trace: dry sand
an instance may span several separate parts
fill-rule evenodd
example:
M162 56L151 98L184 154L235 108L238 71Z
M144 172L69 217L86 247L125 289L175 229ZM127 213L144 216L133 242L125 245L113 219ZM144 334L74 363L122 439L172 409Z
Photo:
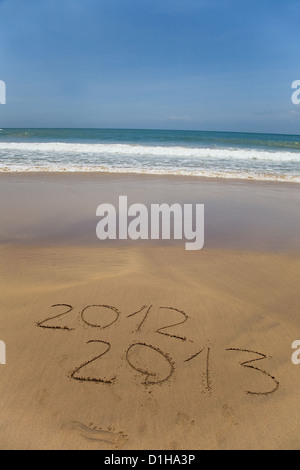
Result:
M0 248L0 337L7 345L7 365L0 367L0 449L189 449L299 449L299 411L300 367L291 364L292 342L300 337L299 308L300 304L299 190L297 185L266 184L204 181L199 180L92 176L0 176L1 211ZM161 202L190 200L208 204L207 244L201 252L185 252L184 246L122 245L104 244L88 238L97 225L94 215L97 205L119 194L129 194L134 202L142 202L152 185L158 185L153 194ZM88 207L91 215L79 224Z

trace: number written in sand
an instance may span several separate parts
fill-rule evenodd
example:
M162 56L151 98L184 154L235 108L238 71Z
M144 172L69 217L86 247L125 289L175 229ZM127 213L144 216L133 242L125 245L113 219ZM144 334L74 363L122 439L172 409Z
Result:
M154 331L157 333L169 337L169 338L178 339L185 342L188 338L181 336L165 331L178 326L182 325L187 322L189 318L187 314L183 311L173 307L159 307L162 312L164 310L168 314L173 313L176 318L176 321L163 326ZM142 318L135 331L140 332L146 321L153 307L153 305L148 306L144 305L141 309L127 316L127 318L132 318L132 317L140 315ZM181 315L181 320L178 321L178 319Z
M171 377L175 371L175 367L172 359L158 348L144 343L135 343L129 347L126 353L126 360L132 369L146 377L145 381L142 383L145 385L158 385L167 382ZM152 363L151 371L149 366L145 366L150 361Z
M106 329L112 326L119 320L121 313L115 306L103 305L99 305L90 305L84 308L81 313L81 319L84 324L90 327L102 329ZM186 341L186 337L173 334L166 330L182 325L187 322L189 318L187 314L183 311L173 307L159 307L160 310L168 313L172 312L177 319L178 320L161 327L155 330L156 333L175 339ZM37 323L37 326L42 328L55 330L74 331L75 328L53 321L66 315L74 310L73 306L66 304L56 304L50 308L67 308L67 310L63 312ZM141 319L135 331L140 333L154 305L149 306L145 305L137 311L127 316L126 318L131 318L140 315ZM181 316L181 320L178 321L179 316Z
M172 338L178 339L182 341L186 341L187 339L188 338L165 332L165 330L176 327L177 326L182 325L187 322L189 318L187 314L184 312L176 308L170 307L160 307L161 310L169 310L167 311L174 313L178 318L178 314L184 318L180 321L178 321L174 323L167 325L156 330L157 333Z
M230 352L239 352L257 355L257 358L242 362L239 364L244 368L249 369L264 375L271 379L275 385L272 389L265 392L259 392L247 391L246 393L249 395L270 395L279 390L280 384L275 377L274 377L269 373L262 369L254 366L253 364L259 361L262 361L268 359L266 355L258 352L245 349L234 348L230 348L225 351Z
M85 307L81 313L81 318L83 322L87 325L91 327L97 328L104 329L108 328L117 322L121 314L118 309L112 306L104 305L93 305Z
M135 331L137 332L141 331L142 327L146 320L152 308L152 305L148 306L144 306L136 312L133 313L127 316L127 318L132 318L132 317L137 315L142 314L142 320Z
M70 313L74 310L72 306L67 304L57 304L50 307L53 308L57 308L61 311L64 310L63 312L56 315L48 318L42 321L37 323L37 326L41 328L47 329L58 330L70 331L74 331L74 328L69 327L71 326L57 324L57 321L54 321Z
M210 377L210 365L211 349L209 346L207 349L207 352L205 348L201 350L184 361L186 363L188 363L198 358L206 351L206 359L205 364L206 365L205 370L205 387L209 393L212 389L212 387Z
M82 382L88 382L106 384L110 384L115 383L116 377L108 379L106 378L92 377L89 375L85 375L82 373L84 369L104 357L111 349L110 343L100 340L91 340L86 344L91 344L98 343L106 346L105 351L93 358L85 362L73 371L70 377L75 380Z
M173 377L178 363L181 370L183 364L196 371L197 376L203 376L201 381L204 388L211 394L214 382L212 375L211 368L214 361L224 358L224 350L217 353L207 346L197 350L186 359L184 343L177 349L173 339L193 343L197 341L179 335L174 328L184 325L190 318L183 310L172 307L158 307L159 315L153 315L155 307L151 305L145 305L127 316L123 316L120 310L113 306L99 304L86 306L78 316L81 326L91 331L96 329L103 334L114 325L122 326L121 336L128 339L129 348L126 344L122 353L128 366L143 377L142 385L149 386L161 385L167 382ZM112 354L115 352L110 343L99 338L88 341L87 344L99 350L99 354L84 362L73 371L69 378L82 382L110 385L115 383L117 377L105 377L104 367L110 367ZM249 372L249 380L254 373L260 374L263 386L261 391L246 390L247 395L256 396L262 395L267 396L276 393L280 386L279 381L264 369L258 367L257 363L268 359L267 355L252 350L239 348L227 348L225 352L240 354L242 359L238 364ZM38 327L51 330L59 330L70 332L76 330L72 325L76 319L70 315L74 310L73 306L66 304L55 304L51 308L56 310L56 314L38 323ZM132 334L142 333L145 338L150 334L154 344L132 341L128 330L131 318L137 319L137 325ZM159 335L166 337L166 348L174 346L172 355L177 354L176 364L171 358L169 352L159 349L155 343L159 339ZM163 316L165 324L156 329L151 326L150 313L152 322L158 318L161 324ZM245 354L249 355L248 360L244 359ZM231 360L228 353L228 360ZM100 361L105 357L105 361ZM272 386L268 382L272 382Z

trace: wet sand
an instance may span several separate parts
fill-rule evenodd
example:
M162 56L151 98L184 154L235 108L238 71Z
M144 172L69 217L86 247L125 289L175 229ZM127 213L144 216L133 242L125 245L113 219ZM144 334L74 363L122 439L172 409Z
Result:
M299 308L300 249L299 186L292 184L222 181L180 178L98 175L0 175L0 297L0 340L6 341L8 365L0 366L0 449L298 449L300 367L292 364L292 342L300 337ZM185 252L183 243L103 243L96 239L96 207L103 202L116 203L119 195L128 195L130 203L181 202L205 203L206 212L206 240L204 249L197 252Z

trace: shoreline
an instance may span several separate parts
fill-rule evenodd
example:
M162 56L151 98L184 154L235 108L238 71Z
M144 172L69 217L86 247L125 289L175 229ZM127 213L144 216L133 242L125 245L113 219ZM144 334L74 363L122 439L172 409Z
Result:
M61 176L102 177L117 177L148 178L164 178L169 179L173 178L188 179L192 181L207 182L216 182L233 184L235 183L272 184L299 185L300 181L287 181L275 179L265 179L245 178L219 177L213 176L191 175L160 173L151 174L151 173L120 172L98 171L22 171L0 171L0 178L8 176L26 176L39 177L54 176L59 178Z

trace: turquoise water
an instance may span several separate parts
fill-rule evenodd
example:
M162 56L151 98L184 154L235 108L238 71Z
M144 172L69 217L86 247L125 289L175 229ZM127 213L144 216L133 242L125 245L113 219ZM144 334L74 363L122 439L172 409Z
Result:
M102 129L0 129L0 171L5 172L67 171L74 172L95 172L165 174L178 174L200 176L245 179L291 181L300 182L300 136L217 132Z

